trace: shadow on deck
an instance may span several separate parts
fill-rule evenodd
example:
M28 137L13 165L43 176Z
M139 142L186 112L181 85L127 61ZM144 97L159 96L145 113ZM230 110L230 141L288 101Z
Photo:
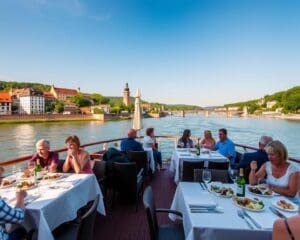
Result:
M142 199L140 199L138 212L135 212L135 203L128 205L121 203L116 204L113 210L107 207L106 212L107 216L97 215L95 223L95 230L94 239L125 240L150 240L147 220L144 208L142 203ZM157 208L170 208L171 204L176 188L173 173L168 170L163 171L157 171L149 184L152 186L155 197L155 203ZM171 222L168 218L167 214L161 213L163 214L158 214L158 220L159 224Z

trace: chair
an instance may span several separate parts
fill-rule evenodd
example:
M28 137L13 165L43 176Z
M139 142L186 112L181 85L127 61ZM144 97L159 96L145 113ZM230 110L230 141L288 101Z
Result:
M136 207L136 212L138 209L138 200L139 196L142 191L143 187L143 178L142 174L143 168L138 174L137 171L136 163L132 162L128 163L121 163L115 162L114 164L113 177L113 195L112 200L114 204L114 202L116 194L116 192L120 193L121 197L125 197L129 198L129 200L135 199Z
M128 153L127 151L128 158L130 162L134 162L136 163L137 171L138 173L142 168L143 170L143 176L149 175L148 174L149 167L148 160L148 156L146 151L129 151Z
M224 170L228 170L229 166L229 161L225 162L221 162L209 161L208 164L208 169L215 169Z
M152 189L149 185L145 190L143 196L143 201L146 212L148 222L150 237L151 240L159 240L164 239L181 240L185 239L184 233L184 229L182 223L178 224L174 224L158 225L158 223L156 213L158 212L162 212L175 214L181 217L183 217L181 213L177 211L168 209L156 209L155 207Z
M204 161L183 161L182 179L182 181L193 181L194 177L194 169L199 169L204 168Z
M93 240L94 238L94 225L95 219L97 212L97 207L99 203L100 195L98 194L93 202L92 206L89 209L81 218L79 222L79 223L74 222L74 221L62 224L57 229L53 231L54 238L57 240Z
M230 181L227 170L211 169L211 173L212 181L216 181L225 183L229 183ZM203 169L194 169L194 182L201 182L202 180L202 175Z
M63 172L63 167L65 160L64 159L60 159L58 160L57 171L59 172Z
M104 161L95 160L94 162L94 166L93 171L96 177L98 183L104 196L104 200L106 197L107 186L106 183L106 162Z

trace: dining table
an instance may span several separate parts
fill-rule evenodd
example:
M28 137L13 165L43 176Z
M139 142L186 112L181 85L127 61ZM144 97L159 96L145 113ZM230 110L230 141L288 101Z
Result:
M105 208L103 200L103 196L98 184L97 180L94 174L75 174L61 173L57 179L45 179L35 182L34 186L28 188L25 200L25 217L22 225L28 230L35 229L37 232L37 239L42 240L50 240L54 239L52 232L54 229L63 223L75 219L77 215L77 210L86 205L90 201L94 200L98 194L100 196L100 200L96 210L101 214L105 216ZM0 188L0 195L9 205L14 206L15 200L16 185L4 188ZM17 185L19 182L25 180L17 180Z
M204 148L200 150L200 155L196 155L197 149L191 148L176 148L173 152L169 168L170 171L174 172L174 182L177 184L182 178L182 171L183 161L188 161L199 162L204 161L204 167L208 167L208 162L229 162L228 158L227 158L216 151L212 151Z
M298 205L294 205L294 210L283 210L276 207L279 201L290 201L290 200L277 194L273 194L270 196L258 196L252 193L246 187L246 197L258 201L262 201L264 206L262 209L251 211L237 204L233 200L235 196L223 197L210 190L210 184L205 188L205 184L197 182L179 182L172 202L171 209L179 211L183 214L182 220L183 222L185 237L188 240L194 240L198 239L209 240L226 239L235 240L272 239L272 227L275 220L281 217L290 217L298 214ZM230 187L235 193L235 186L232 184L224 184L221 186ZM169 214L170 219L175 220L177 216ZM246 211L247 217L244 214ZM278 215L274 213L279 213Z

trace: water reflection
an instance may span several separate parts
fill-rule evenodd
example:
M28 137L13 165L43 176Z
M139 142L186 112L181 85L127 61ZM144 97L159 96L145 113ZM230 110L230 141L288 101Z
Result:
M189 128L192 132L192 136L197 137L202 137L204 130L208 129L212 131L213 137L217 140L217 133L219 128L225 127L228 131L228 135L234 142L248 145L257 146L260 135L270 135L275 139L279 139L287 146L290 156L300 158L300 153L298 146L300 139L300 135L294 134L300 131L300 122L272 119L246 118L228 118L224 116L213 116L205 117L201 115L186 115L186 117L173 116L157 119L149 118L143 120L144 128L140 131L140 135L144 135L146 127L154 127L157 135L181 135L184 128ZM51 148L55 149L63 147L65 138L70 135L77 135L83 144L91 142L123 137L127 137L127 130L132 127L132 121L128 120L122 121L115 121L103 123L98 121L82 122L45 123L25 124L12 124L0 125L0 160L14 158L21 155L34 153L35 149L35 142L39 139L43 138L48 139L51 143ZM101 149L101 146L87 148L91 151ZM173 148L173 143L162 144Z

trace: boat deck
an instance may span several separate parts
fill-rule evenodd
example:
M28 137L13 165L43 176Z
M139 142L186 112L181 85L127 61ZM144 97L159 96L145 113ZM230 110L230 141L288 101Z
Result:
M106 216L97 215L95 223L94 235L94 239L127 240L132 240L136 239L141 240L150 240L147 220L142 201L140 198L138 211L135 213L135 204L116 203L113 209L108 205L106 209ZM171 204L176 188L174 181L174 174L168 170L163 171L157 171L150 182L154 193L156 208L170 208ZM170 221L166 213L162 213L158 214L158 224L169 223Z

